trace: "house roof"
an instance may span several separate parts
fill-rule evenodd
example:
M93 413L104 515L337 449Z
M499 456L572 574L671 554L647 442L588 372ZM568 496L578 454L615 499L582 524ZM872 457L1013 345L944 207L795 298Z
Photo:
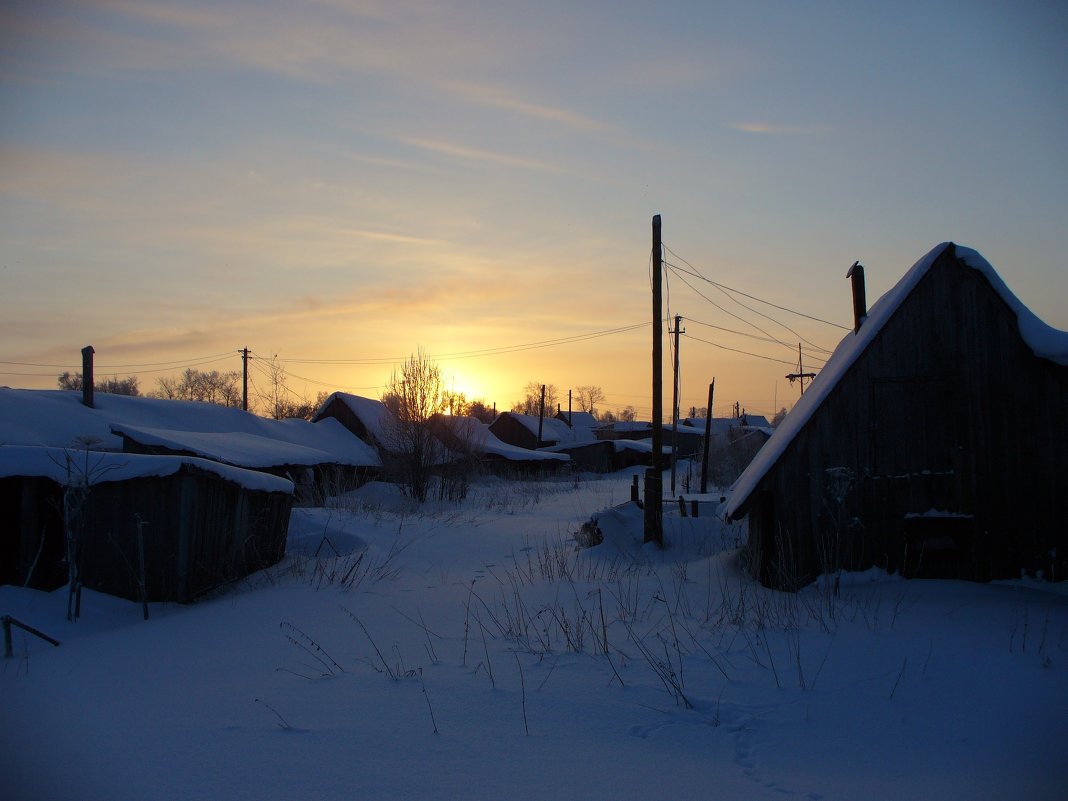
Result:
M1011 291L989 263L977 251L945 241L935 247L914 264L898 283L873 304L858 331L847 334L807 390L739 478L733 487L725 509L726 517L732 517L741 510L752 492L850 368L873 341L888 321L940 257L948 250L963 264L982 273L994 290L1015 314L1022 339L1036 355L1062 365L1068 365L1068 333L1050 327L1031 312Z
M336 392L328 396L313 419L318 422L322 420L322 414L329 405L336 400L342 403L351 411L367 430L370 436L378 443L383 446L387 445L390 440L392 427L396 424L394 416L380 400L364 397L344 392Z
M440 416L442 424L448 426L455 435L463 439L476 452L500 457L510 461L569 461L565 455L536 451L505 443L493 434L488 425L474 417L464 416Z
M539 431L539 420L543 422L541 439L546 442L567 443L595 440L592 430L577 427L573 430L563 421L554 417L539 418L539 416L527 415L515 412L503 412L501 416L507 415L513 418L534 435L537 436Z
M0 478L23 476L48 478L60 484L65 484L73 478L87 480L89 485L130 480L138 478L170 476L187 466L211 473L247 489L271 492L293 493L292 481L269 474L218 463L210 460L184 456L130 454L96 451L74 451L64 448L6 445L0 448Z
M234 458L224 458L228 463L246 465L252 450L257 450L255 460L265 463L257 466L327 463L369 466L379 465L377 454L335 421L314 423L299 419L271 420L237 409L206 403L95 393L94 408L83 406L80 392L59 390L36 390L0 388L0 444L68 448L89 442L93 449L122 450L121 429L192 445L196 435L200 435L199 447L178 447L206 455L212 450L221 453L228 449ZM305 461L313 450L322 452L323 458L314 462ZM237 457L244 450L244 458Z
M571 427L590 429L599 427L601 424L592 413L576 411L569 412L559 411L556 418L566 422L570 422Z
M194 455L249 469L261 469L286 465L303 466L334 464L353 466L376 466L381 463L376 452L368 445L352 435L332 417L317 423L337 438L330 451L318 448L245 432L228 432L224 433L168 430L122 424L111 426L112 432L128 438L144 446L165 448L169 450L187 452Z

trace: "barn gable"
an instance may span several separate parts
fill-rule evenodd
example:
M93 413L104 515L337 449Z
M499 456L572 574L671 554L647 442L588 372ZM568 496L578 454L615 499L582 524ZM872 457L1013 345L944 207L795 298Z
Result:
M875 565L906 574L979 579L1019 576L1021 570L1062 576L1068 564L1068 541L1063 524L1068 487L1068 335L1043 324L1016 299L986 261L973 251L947 243L934 249L873 307L858 331L847 335L817 379L735 485L725 512L735 520L749 514L749 567L763 582L780 587L799 586L824 571Z

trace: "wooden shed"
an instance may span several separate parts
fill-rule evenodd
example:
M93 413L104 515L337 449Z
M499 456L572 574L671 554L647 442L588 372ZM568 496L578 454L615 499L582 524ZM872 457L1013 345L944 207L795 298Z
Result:
M543 447L576 442L576 435L566 423L554 417L539 418L538 416L521 414L516 412L503 412L489 425L489 430L502 441L511 445L532 450Z
M44 448L8 446L0 449L0 583L24 584L49 591L67 583L68 530L72 533L81 583L88 588L130 599L138 599L142 551L147 600L189 602L210 590L278 562L283 557L293 496L292 482L262 473L239 469L196 458L124 454Z
M856 330L846 336L817 378L739 479L725 509L731 519L749 516L749 569L768 586L794 589L824 572L877 566L906 575L986 580L1034 575L1061 580L1068 570L1068 380L1068 335L1043 324L1011 293L988 262L975 251L946 242L927 253L867 314L863 299L863 273L853 270Z

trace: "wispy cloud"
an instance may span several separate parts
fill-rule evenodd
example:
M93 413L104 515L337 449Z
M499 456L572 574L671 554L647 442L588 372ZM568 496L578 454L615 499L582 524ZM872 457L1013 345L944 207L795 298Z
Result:
M467 147L453 143L417 138L404 138L404 142L413 147L462 159L543 172L561 173L560 168L546 162L521 157L484 149Z
M604 130L609 127L600 121L565 108L533 103L518 97L504 88L480 84L457 82L443 82L441 88L469 102L510 111L533 118L562 124L574 129L593 131Z
M731 125L733 129L746 133L765 135L816 135L828 132L829 128L825 126L802 126L775 124L764 122L744 122Z

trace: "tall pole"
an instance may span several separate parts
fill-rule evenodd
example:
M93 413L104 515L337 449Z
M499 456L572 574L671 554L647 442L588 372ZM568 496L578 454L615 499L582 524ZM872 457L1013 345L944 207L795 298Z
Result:
M662 351L663 347L662 312L662 261L661 217L658 213L652 220L652 280L653 300L652 305L653 327L652 378L652 466L646 471L645 492L644 542L654 542L659 546L663 546L662 495L663 473L662 432L663 415L662 404Z
M538 437L537 446L539 449L542 445L544 414L546 386L542 384L541 391L539 413Z
M247 347L242 349L243 379L242 388L243 386L242 399L242 409L247 412L248 408L248 366L249 352Z
M673 381L672 430L671 477L670 481L671 497L675 498L677 459L677 434L679 415L679 371L680 367L679 342L681 315L676 314L674 320L674 358Z
M711 428L712 424L714 391L715 377L709 386L708 403L706 415L705 433L702 464L701 493L703 494L707 493L708 474Z

